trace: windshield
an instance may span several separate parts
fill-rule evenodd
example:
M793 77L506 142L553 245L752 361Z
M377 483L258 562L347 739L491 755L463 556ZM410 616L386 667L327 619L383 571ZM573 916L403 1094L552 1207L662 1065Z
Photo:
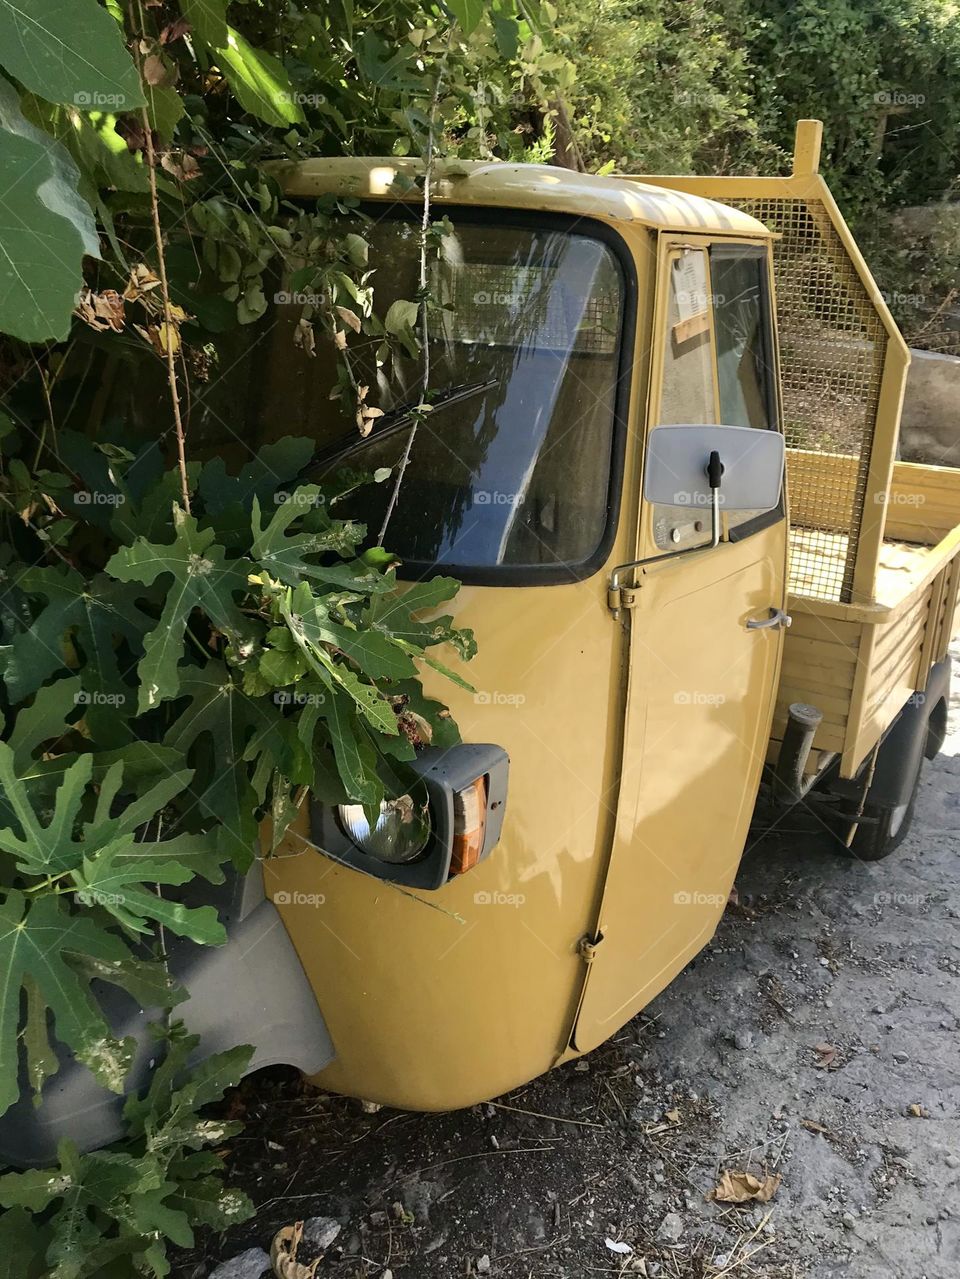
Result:
M531 570L531 581L578 577L603 546L609 522L624 292L623 268L607 243L583 230L558 230L552 220L535 228L465 220L459 209L430 269L429 291L442 305L431 313L429 399L437 403L418 426L399 497L383 542L407 564L473 570ZM335 353L323 342L312 359L293 340L301 309L296 303L277 304L268 334L261 342L242 408L248 442L254 446L290 433L315 437L319 451L338 454L332 468L396 470L410 437L409 429L396 430L396 418L423 395L421 360L410 358L405 371L377 369L378 340L351 334L349 350L357 383L370 386L368 402L386 415L366 441L358 439L353 410L328 398L336 377ZM393 300L415 298L418 291L418 225L404 217L382 217L375 225L359 228L370 243L376 313L383 317ZM393 479L356 490L337 512L366 523L372 540L381 531ZM344 453L335 446L353 442L357 449Z

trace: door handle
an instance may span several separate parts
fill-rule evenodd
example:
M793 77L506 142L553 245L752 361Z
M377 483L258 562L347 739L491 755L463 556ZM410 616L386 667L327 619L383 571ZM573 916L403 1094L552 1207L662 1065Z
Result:
M747 620L746 625L747 629L777 629L789 627L792 623L792 617L779 607L770 607L767 619L757 619L751 618Z

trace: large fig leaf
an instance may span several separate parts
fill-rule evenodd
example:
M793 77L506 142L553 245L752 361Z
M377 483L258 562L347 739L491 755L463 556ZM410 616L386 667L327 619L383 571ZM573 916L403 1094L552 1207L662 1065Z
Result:
M124 44L120 26L96 0L0 0L0 59L5 67L24 87L49 101L93 111L129 111L144 104L139 75L132 59Z
M352 554L365 532L363 526L350 521L323 520L322 528L288 534L289 526L299 518L314 512L312 504L322 499L322 490L316 485L305 485L284 496L265 527L258 497L253 498L252 529L252 554L271 576L290 586L296 586L305 578L312 578L339 588L367 592L382 589L383 574L371 571L357 572L345 565L322 566L313 562L314 557L330 552Z
M203 667L188 667L182 672L180 693L191 700L167 733L164 744L185 756L195 771L189 792L196 812L219 823L222 847L242 869L247 867L256 845L258 829L256 814L258 799L247 764L257 762L248 749L252 740L282 716L278 706L263 699L253 700L244 694L225 666L212 660Z
M108 563L106 572L121 581L151 585L163 576L171 579L160 621L144 640L144 655L139 664L140 693L139 706L141 713L178 694L181 682L179 664L183 655L185 630L192 609L201 608L214 626L234 643L249 634L251 628L234 601L234 594L247 588L247 577L255 568L247 559L226 560L224 547L214 544L215 532L211 529L200 530L195 519L176 506L174 510L175 542L162 546L138 539L133 546L121 548Z
M34 140L0 129L0 168L4 176L0 197L0 331L27 342L63 340L68 336L75 299L82 284L82 258L86 251L84 230L64 214L63 207L51 207L44 192L48 182L61 180L63 174L56 161L67 153L51 138L46 146ZM0 50L4 42L0 33Z
M116 638L124 638L138 649L152 621L136 604L129 591L100 574L90 582L74 570L61 566L28 568L18 576L18 588L26 595L44 602L30 627L13 639L3 676L12 702L17 702L34 693L49 676L67 665L66 638L74 637L84 656L83 681L86 698L78 701L90 707L109 705L114 716L122 712L128 699L132 702L132 690L122 680L116 649Z
M28 1001L28 1026L35 1042L44 1040L47 1006L53 1011L56 1034L93 1072L101 1084L120 1093L124 1076L132 1060L133 1042L116 1040L89 989L89 978L81 977L70 962L72 956L86 956L113 966L122 984L122 961L130 955L125 943L84 914L69 915L62 897L51 895L41 896L29 904L22 893L11 889L0 909L0 970L5 976L0 988L0 1114L6 1111L18 1096L18 1060L17 1045L21 990L29 979L35 982L41 998ZM44 1056L53 1061L49 1049Z

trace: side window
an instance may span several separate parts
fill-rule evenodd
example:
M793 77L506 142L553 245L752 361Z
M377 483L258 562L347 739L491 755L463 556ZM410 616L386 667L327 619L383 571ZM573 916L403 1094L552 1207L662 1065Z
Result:
M721 423L761 429L777 429L777 411L767 289L766 255L762 249L745 246L713 246L710 257ZM736 529L742 537L748 532L747 526L762 513L754 510L727 514L727 528L732 534Z
M670 258L663 374L658 425L719 423L762 429L778 429L765 251L760 247L715 245L708 251L698 248L678 249ZM709 539L709 519L705 512L658 506L652 511L655 544L664 550L692 546ZM753 521L767 512L743 511L726 515L726 529L733 538L749 535Z
M664 361L658 425L692 424L697 425L718 423L715 347L709 293L709 270L706 249L679 249L670 257L667 305L667 329L664 341ZM709 539L708 517L704 512L657 505L653 511L653 531L657 546L664 549L681 548Z

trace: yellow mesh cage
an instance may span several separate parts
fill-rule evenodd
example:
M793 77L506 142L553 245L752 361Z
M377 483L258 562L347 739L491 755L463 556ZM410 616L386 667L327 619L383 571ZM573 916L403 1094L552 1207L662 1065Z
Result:
M888 338L876 308L820 201L798 198L728 199L781 235L774 248L784 428L788 453L788 478L791 506L791 593L845 603L851 599L870 462L870 454ZM814 455L831 455L827 466Z

